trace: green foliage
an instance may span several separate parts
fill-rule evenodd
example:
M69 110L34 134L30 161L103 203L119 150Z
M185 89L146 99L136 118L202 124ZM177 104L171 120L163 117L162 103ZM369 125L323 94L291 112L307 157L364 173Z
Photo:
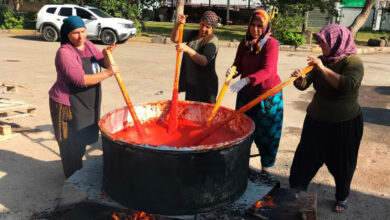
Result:
M304 37L301 34L286 30L281 32L279 37L278 40L284 43L289 45L293 45L298 46L304 44L306 41Z
M16 13L7 9L6 6L2 6L0 9L1 14L0 15L0 29L22 29L23 27L24 17L22 16L20 16Z
M296 14L290 14L292 15L287 14L283 14L275 18L272 22L272 28L274 33L276 34L279 32L286 30L298 30L305 21L305 18Z

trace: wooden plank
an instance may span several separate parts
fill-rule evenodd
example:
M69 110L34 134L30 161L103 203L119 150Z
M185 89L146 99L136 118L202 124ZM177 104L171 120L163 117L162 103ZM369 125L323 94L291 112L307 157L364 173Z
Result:
M22 101L11 100L9 99L0 98L0 118L5 119L15 118L29 116L34 116L36 110L35 106L26 103Z
M0 125L0 135L10 135L12 133L11 128L11 126L7 125Z

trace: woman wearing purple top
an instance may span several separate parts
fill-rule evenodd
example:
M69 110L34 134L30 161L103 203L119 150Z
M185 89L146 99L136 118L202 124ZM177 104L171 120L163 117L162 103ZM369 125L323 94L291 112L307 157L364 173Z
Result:
M363 121L362 112L358 102L359 89L364 73L364 68L361 59L356 56L356 47L351 32L346 28L337 24L332 24L326 26L314 35L322 50L322 57L308 57L308 64L316 67L305 77L301 77L294 81L295 88L304 90L313 85L315 93L311 102L307 108L307 114L304 121L300 143L297 147L291 168L289 181L291 188L306 190L310 182L324 163L334 178L336 187L334 212L343 212L347 207L347 200L350 190L350 186L357 162L359 147L363 132ZM301 71L297 70L291 76L301 76Z
M85 39L87 35L85 24L79 16L71 16L66 19L61 27L61 45L56 54L55 63L57 74L57 79L49 92L50 100L49 98L50 110L55 136L59 146L64 175L68 178L76 171L82 167L82 158L85 152L86 145L94 143L98 140L98 127L97 123L100 117L101 91L100 82L120 71L117 65L109 65L109 60L105 57L107 49L113 50L116 46L112 46L101 51L89 41ZM106 70L101 70L101 66L107 68Z

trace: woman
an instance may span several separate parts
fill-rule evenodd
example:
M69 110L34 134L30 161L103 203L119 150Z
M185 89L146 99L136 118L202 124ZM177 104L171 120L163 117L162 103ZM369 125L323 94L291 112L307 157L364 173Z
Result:
M238 92L236 103L236 109L240 108L267 91L277 85L281 82L280 78L277 73L277 64L279 51L278 47L278 43L271 35L270 20L266 11L262 9L255 10L250 19L249 24L245 38L239 44L233 66L237 66L237 71L241 78L238 82L234 83L230 88L233 92ZM254 140L260 153L261 159L262 172L265 176L270 177L269 168L274 165L279 145L283 119L283 101L282 92L280 91L261 102L246 113L255 123ZM229 67L227 74L230 74L231 70Z
M336 187L336 201L334 205L334 211L341 212L347 208L347 198L349 194L351 182L356 166L359 147L363 132L363 125L362 112L358 102L359 89L364 72L362 61L356 55L356 47L351 32L346 28L337 24L331 24L323 28L314 35L322 50L322 56L317 58L309 56L307 65L314 65L315 69L308 73L307 77L301 77L294 81L294 86L301 90L305 90L312 84L316 91L312 100L307 109L307 114L304 121L301 139L296 151L292 165L289 180L291 188L306 190L310 182L324 163L334 178ZM301 76L301 71L297 70L291 76Z
M218 90L218 78L215 69L215 62L218 50L218 38L213 33L214 28L218 23L220 19L213 11L205 11L201 17L199 26L199 30L195 30L186 32L183 35L182 41L186 43L177 44L176 48L183 52L180 76L179 81L179 92L185 92L185 100L196 101L210 103L215 103ZM185 15L179 15L171 34L171 40L176 43L179 37L179 25L184 24L186 19Z
M56 54L55 63L57 74L57 79L49 92L50 100L49 100L51 116L56 139L59 145L62 164L64 173L67 178L82 167L82 158L85 152L86 145L94 143L98 140L98 127L97 123L100 117L101 91L100 82L120 71L118 65L110 65L108 58L104 58L103 54L108 49L113 50L114 46L109 48L103 49L103 53L90 42L86 38L87 34L85 25L82 19L77 16L71 16L66 19L61 27L61 45ZM106 67L106 70L101 71L101 66Z

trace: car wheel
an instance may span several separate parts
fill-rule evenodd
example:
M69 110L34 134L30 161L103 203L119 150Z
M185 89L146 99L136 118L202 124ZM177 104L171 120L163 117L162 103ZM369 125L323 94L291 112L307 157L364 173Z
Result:
M45 25L42 31L42 35L44 39L44 40L49 41L57 41L58 37L58 33L56 29L52 26L48 25L46 27Z
M114 32L115 31L113 31L109 29L104 29L106 30L103 30L101 34L101 38L102 42L106 45L111 45L116 43L117 42L117 38Z

